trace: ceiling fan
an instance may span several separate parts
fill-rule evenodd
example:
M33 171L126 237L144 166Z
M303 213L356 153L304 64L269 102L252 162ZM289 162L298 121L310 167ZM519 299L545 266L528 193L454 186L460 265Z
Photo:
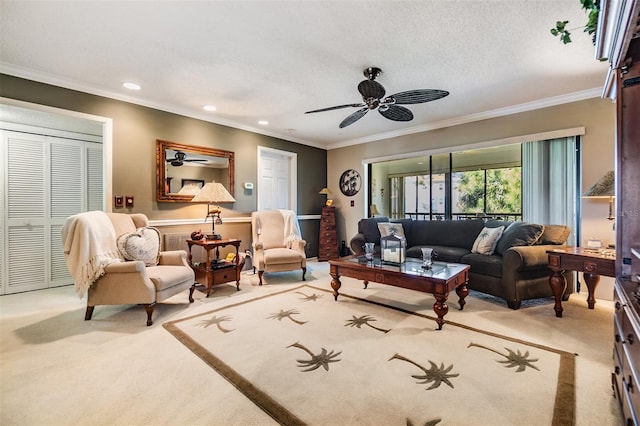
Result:
M172 164L170 165L178 167L181 166L186 162L201 162L208 161L205 159L187 159L186 157L186 153L185 153L181 151L176 151L174 158L168 158L167 157L166 162Z
M352 124L364 116L370 110L377 109L382 116L393 121L409 121L413 119L413 114L408 108L399 106L403 104L413 104L429 102L445 97L450 94L448 91L433 89L418 89L401 92L391 95L385 97L385 90L383 86L374 80L383 72L380 68L374 67L364 69L363 73L367 79L359 83L358 90L362 96L363 102L359 103L348 104L325 108L305 112L305 114L327 111L351 107L362 108L348 116L339 124L340 129Z

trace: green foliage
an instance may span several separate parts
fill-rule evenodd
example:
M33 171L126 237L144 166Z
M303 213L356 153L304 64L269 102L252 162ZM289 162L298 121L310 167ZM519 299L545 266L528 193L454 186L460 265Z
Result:
M597 25L600 8L599 7L599 0L580 0L582 7L588 14L588 19L586 24L584 27L584 32L587 32L592 38L592 43L595 43ZM568 21L564 21L557 21L555 27L550 30L550 31L553 36L559 36L564 45L571 42L571 33L567 27Z
M497 213L520 213L521 209L521 170L519 166L513 168L493 169L487 170L487 179L486 186L487 190L486 199L486 206L484 206L485 199L484 192L485 185L484 180L484 171L482 170L461 173L458 188L460 195L458 206L461 212L468 213L473 213L484 212L488 214Z

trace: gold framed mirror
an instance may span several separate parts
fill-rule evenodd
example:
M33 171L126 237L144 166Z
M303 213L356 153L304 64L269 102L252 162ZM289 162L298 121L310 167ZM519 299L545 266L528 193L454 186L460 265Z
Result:
M195 194L205 183L214 181L222 183L232 196L234 195L234 152L162 140L157 139L156 144L156 195L157 202L189 202Z

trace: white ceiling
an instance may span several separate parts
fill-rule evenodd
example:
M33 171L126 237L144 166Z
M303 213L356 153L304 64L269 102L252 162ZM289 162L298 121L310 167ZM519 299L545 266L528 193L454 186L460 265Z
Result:
M0 1L0 72L114 98L319 147L332 148L452 125L601 95L608 64L594 59L594 45L581 28L588 19L578 0L484 0L354 1L61 1ZM448 97L428 103L408 106L416 118L409 122L390 122L374 110L349 127L340 130L337 125L356 108L350 108L305 115L304 111L362 101L356 86L364 77L361 70L370 66L382 67L383 73L377 80L390 94L412 89L442 89L451 92ZM574 42L565 46L548 32L557 20L569 20ZM128 80L142 85L141 91L131 92L120 85ZM211 114L201 109L206 104L216 105L217 111ZM269 126L260 126L257 120L269 120Z

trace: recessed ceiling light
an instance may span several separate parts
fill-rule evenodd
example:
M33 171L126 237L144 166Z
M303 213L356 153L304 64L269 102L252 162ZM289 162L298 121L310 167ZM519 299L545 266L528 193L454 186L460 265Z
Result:
M206 105L202 108L206 111L207 111L211 112L216 111L216 107L212 105Z
M265 120L262 120L258 121L258 124L263 125L268 125L269 123L269 122Z
M129 82L125 82L124 84L123 82L123 87L124 87L131 90L140 90L141 88L141 86L135 83Z

